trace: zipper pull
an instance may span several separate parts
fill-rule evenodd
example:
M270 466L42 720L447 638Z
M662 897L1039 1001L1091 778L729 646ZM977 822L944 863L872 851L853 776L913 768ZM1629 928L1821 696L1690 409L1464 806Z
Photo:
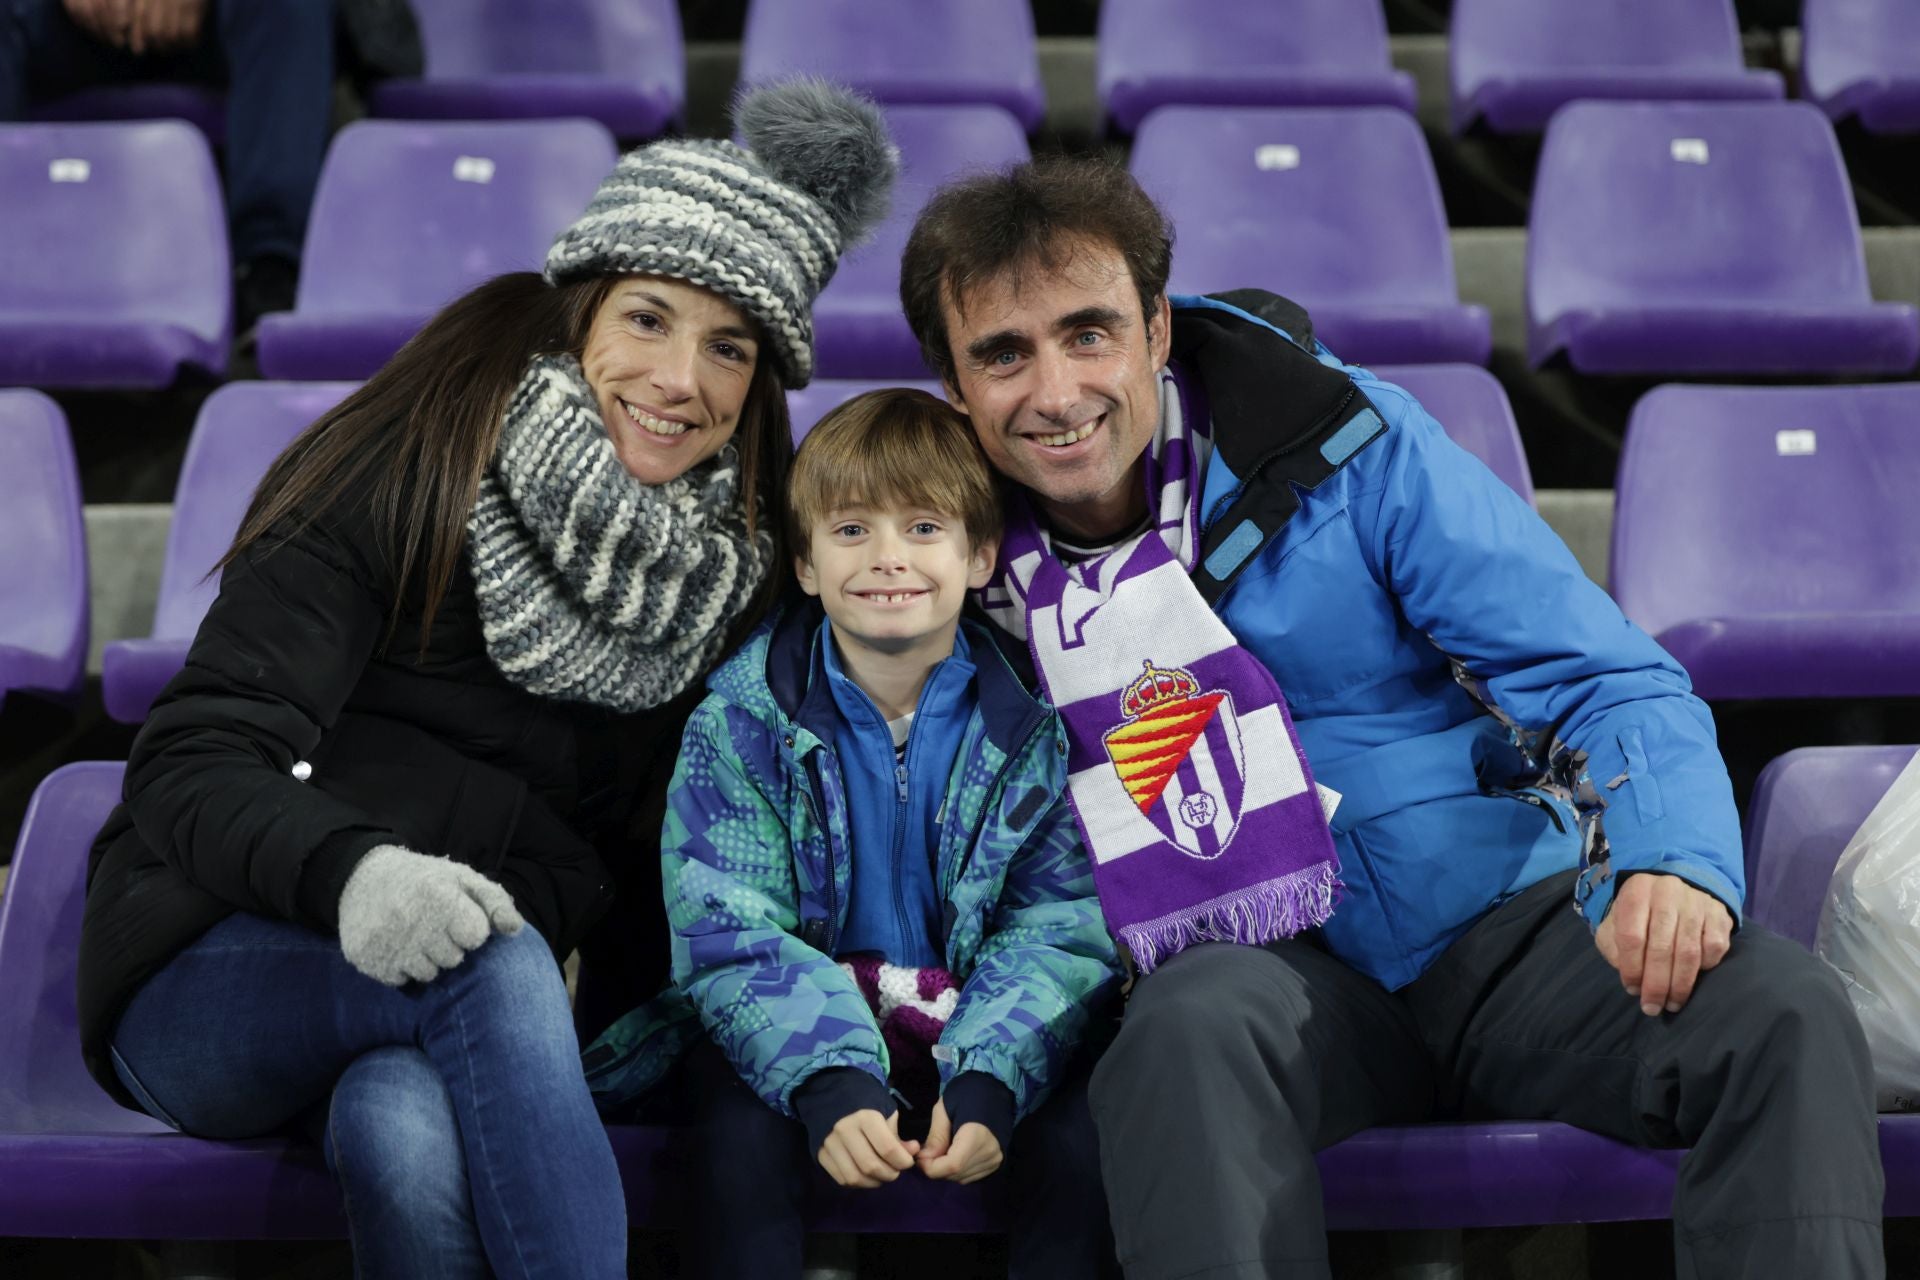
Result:
M896 765L897 794L899 802L904 804L908 799L908 772L904 762Z

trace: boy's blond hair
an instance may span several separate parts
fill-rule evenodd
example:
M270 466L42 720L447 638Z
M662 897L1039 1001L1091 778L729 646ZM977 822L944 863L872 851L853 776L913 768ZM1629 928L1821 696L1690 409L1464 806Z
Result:
M832 410L807 434L793 460L789 476L787 517L793 551L810 560L810 538L814 525L835 510L853 506L918 508L960 518L972 548L998 538L1003 524L996 479L964 415L939 398L913 388L888 388L859 395Z

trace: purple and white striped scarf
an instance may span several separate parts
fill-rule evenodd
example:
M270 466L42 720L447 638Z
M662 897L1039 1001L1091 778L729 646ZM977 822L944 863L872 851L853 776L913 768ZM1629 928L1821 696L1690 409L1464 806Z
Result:
M1097 891L1110 929L1144 974L1176 951L1206 940L1259 945L1325 922L1339 890L1338 863L1321 800L1280 690L1264 665L1241 647L1189 580L1199 545L1200 478L1212 447L1204 414L1190 415L1170 374L1162 381L1160 426L1146 456L1146 480L1155 524L1096 558L1065 565L1023 496L1014 499L997 572L982 593L982 605L999 625L1027 641L1049 698L1059 709L1067 731L1070 801L1092 857Z

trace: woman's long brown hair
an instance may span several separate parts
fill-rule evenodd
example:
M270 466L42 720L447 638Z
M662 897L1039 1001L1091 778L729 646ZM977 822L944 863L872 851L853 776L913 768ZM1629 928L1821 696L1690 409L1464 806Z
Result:
M618 277L602 277L554 287L534 272L498 276L449 304L366 383L301 433L266 471L232 545L213 570L216 574L271 533L276 544L297 533L370 478L370 515L381 551L395 571L394 620L411 594L422 592L422 646L458 566L482 475L495 453L506 408L531 359L544 354L582 354L594 315ZM792 446L785 398L768 345L762 344L736 434L742 494L747 495L748 536L764 526L775 539L775 558L754 612L763 609L787 563L781 513Z

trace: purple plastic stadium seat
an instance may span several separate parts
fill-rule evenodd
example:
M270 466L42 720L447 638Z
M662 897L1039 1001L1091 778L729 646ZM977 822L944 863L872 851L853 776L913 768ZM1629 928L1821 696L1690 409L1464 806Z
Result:
M216 1142L186 1137L141 1114L119 1107L82 1068L74 1000L75 972L88 847L121 791L122 764L84 762L57 769L39 786L28 810L0 911L0 1024L11 1029L0 1045L0 1235L175 1239L287 1239L338 1237L346 1233L337 1194L317 1150L280 1139Z
M39 104L28 110L30 120L64 122L182 119L198 128L216 148L224 142L226 109L222 92L198 85L166 82L152 82L98 86Z
M937 187L962 172L1003 167L1029 158L1027 141L1017 122L1000 107L989 106L891 107L886 114L901 157L902 174L894 190L891 213L871 239L849 251L813 307L817 372L828 378L925 378L928 372L901 309L899 290L900 261L915 218Z
M818 75L859 89L888 104L995 104L1012 113L1030 134L1044 120L1046 108L1029 0L753 0L747 14L741 47L740 84L759 85L798 74Z
M619 137L636 141L659 134L681 120L685 99L685 63L679 11L670 0L412 0L425 48L425 78L388 80L373 87L372 114L391 117L460 120L584 117L598 120Z
M353 383L286 384L248 381L226 385L209 396L200 410L176 486L152 634L148 637L108 642L103 651L102 693L107 714L124 724L143 722L155 697L184 664L187 650L219 588L218 577L207 574L231 544L262 475L293 437L355 388Z
M1450 438L1476 456L1531 506L1535 501L1530 471L1509 400L1499 381L1484 369L1470 365L1423 365L1397 367L1375 366L1370 372L1410 393L1438 421Z
M1804 0L1802 13L1804 94L1836 121L1855 114L1864 128L1877 133L1920 132L1920 7L1911 0Z
M1334 109L1166 107L1149 116L1136 137L1129 168L1172 218L1177 234L1170 287L1178 293L1206 293L1242 287L1268 288L1300 302L1311 313L1316 335L1341 359L1358 363L1487 362L1493 345L1487 310L1459 302L1446 220L1432 161L1418 125L1405 113L1378 107Z
M914 387L944 400L944 394L938 381L882 380L816 380L803 389L788 392L787 397L793 443L797 446L827 412L848 400L870 391L898 386Z
M1500 133L1538 133L1558 107L1577 99L1684 100L1781 98L1785 87L1777 72L1746 68L1732 0L1610 0L1595 4L1543 3L1539 0L1454 0L1448 49L1455 130L1463 131L1479 120Z
M1920 695L1920 456L1920 383L1821 387L1661 386L1642 397L1630 421L1616 483L1610 589L1626 615L1658 639L1688 669L1701 696L1720 699Z
M78 692L83 679L89 629L88 567L77 468L64 414L50 398L33 390L0 390L0 474L7 488L0 498L0 649L0 705L12 689L66 699Z
M1182 0L1104 0L1099 14L1097 95L1114 130L1131 134L1150 111L1171 104L1239 106L1391 106L1411 113L1415 105L1414 77L1391 66L1384 13L1378 0L1292 0L1288 3L1233 3L1209 5L1202 12Z
M1802 102L1669 104L1576 102L1561 110L1547 130L1533 195L1527 259L1528 354L1536 367L1564 351L1575 371L1600 374L1905 373L1920 355L1920 316L1911 304L1874 302L1869 289L1858 220L1832 125L1814 107Z
M221 187L205 137L178 120L139 123L31 124L0 126L0 384L74 388L163 388L187 365L215 374L225 371L231 326L231 268Z
M285 380L355 379L370 376L444 304L492 276L514 271L538 271L557 232L577 218L618 156L605 126L588 120L460 123L355 122L336 135L321 174L306 241L294 311L264 316L259 331L259 366L264 377Z
M1837 861L1846 844L1916 752L1914 745L1801 748L1777 757L1760 773L1750 802L1746 831L1747 916L1811 949L1815 943L1819 919Z

